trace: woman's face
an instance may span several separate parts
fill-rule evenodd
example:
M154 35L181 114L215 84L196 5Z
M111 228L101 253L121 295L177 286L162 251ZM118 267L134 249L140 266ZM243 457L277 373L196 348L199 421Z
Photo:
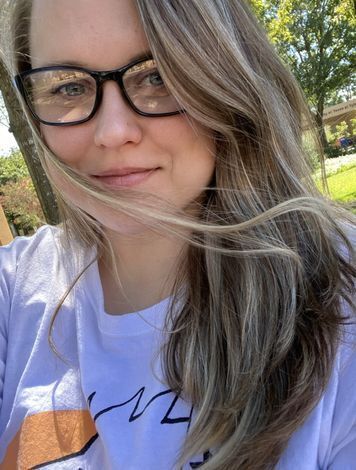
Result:
M101 105L95 116L88 122L67 127L54 127L41 125L41 132L47 144L57 157L74 169L98 182L98 175L108 174L113 177L99 178L100 184L106 184L114 188L132 188L160 197L180 209L187 208L192 201L197 199L203 188L209 184L214 170L214 142L199 125L183 115L164 117L146 117L136 114L124 100L116 82L108 81L103 86L103 96ZM93 70L101 71L117 69L148 53L149 49L133 0L34 0L33 5L30 43L33 68L50 65L73 64ZM109 229L126 232L127 218L117 216L97 202L90 201L76 190L61 185L63 190L74 202Z

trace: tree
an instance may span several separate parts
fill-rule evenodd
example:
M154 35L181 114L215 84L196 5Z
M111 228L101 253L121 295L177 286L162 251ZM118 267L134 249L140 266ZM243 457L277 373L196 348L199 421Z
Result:
M356 22L354 0L250 0L253 9L262 22L282 58L288 64L301 86L308 100L314 114L322 144L327 148L327 142L322 120L325 106L328 102L337 102L339 93L353 88L356 40L355 31Z
M349 129L348 124L344 121L341 121L338 125L337 124L333 130L330 126L326 126L326 135L329 143L335 145L338 140L339 139L343 137L348 137L352 134L349 131Z
M15 182L19 180L29 176L28 168L25 163L20 151L13 151L9 156L5 157L0 157L0 190L3 185L9 182Z
M28 167L35 189L46 219L49 223L54 224L58 222L58 211L54 195L51 186L41 165L38 156L29 127L22 111L21 106L14 91L11 78L9 76L6 68L0 54L0 88L7 111L9 122L9 130L13 133ZM0 36L0 52L5 49L6 37L3 31L6 25L6 14L10 0L0 0ZM5 122L2 118L0 122Z
M21 230L24 234L31 233L37 228L44 223L44 217L30 177L29 176L15 181L10 181L8 182L0 188L0 203L3 207L6 216L9 222L15 226L17 230Z
M21 230L25 233L30 233L44 223L44 216L26 165L20 151L14 151L7 157L0 157L0 203L3 207L4 211L9 223L14 225L17 230Z

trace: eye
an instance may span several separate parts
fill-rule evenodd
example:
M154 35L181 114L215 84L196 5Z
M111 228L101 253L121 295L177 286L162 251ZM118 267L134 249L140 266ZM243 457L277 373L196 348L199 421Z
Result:
M164 83L162 78L159 72L157 70L153 72L152 72L148 75L146 79L148 79L150 84L154 86L164 86Z
M157 98L160 97L165 97L169 96L169 91L168 91L160 73L152 60L151 60L135 65L126 71L123 79L124 87L130 98L135 99L139 96L142 98L153 97Z
M165 85L161 76L157 69L154 69L150 71L145 71L144 73L140 73L136 74L131 77L132 83L135 83L135 86L138 87L157 88L161 88L165 86Z
M55 94L59 94L64 95L70 97L74 97L81 96L85 94L87 90L86 86L80 83L71 82L73 83L68 83L64 85L62 85L56 88L53 93Z

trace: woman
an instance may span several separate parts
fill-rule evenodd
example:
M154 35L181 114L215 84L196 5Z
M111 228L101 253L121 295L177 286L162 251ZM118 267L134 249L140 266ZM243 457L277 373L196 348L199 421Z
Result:
M31 238L19 238L1 250L0 460L3 468L169 469L173 468L240 469L351 469L356 459L356 358L351 295L355 270L351 263L352 250L348 233L352 218L320 196L314 187L301 146L301 116L308 116L300 93L289 73L284 69L243 1L159 0L12 0L10 22L15 42L9 62L45 168L57 194L63 222L60 227L43 227Z

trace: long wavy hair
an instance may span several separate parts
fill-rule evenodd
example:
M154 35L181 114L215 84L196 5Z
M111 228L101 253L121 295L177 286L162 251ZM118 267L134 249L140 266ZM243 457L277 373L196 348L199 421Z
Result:
M170 387L194 405L196 414L176 465L181 466L192 456L211 449L213 455L202 466L205 470L239 468L254 470L272 468L278 461L292 434L300 427L320 398L328 382L345 323L354 319L340 308L345 301L351 305L355 272L352 247L346 231L354 222L353 216L323 197L315 187L301 142L302 122L312 125L304 99L294 79L283 65L245 2L241 0L135 0L150 46L166 84L190 116L209 130L216 143L216 166L214 178L199 204L198 216L194 217L168 210L156 210L157 204L138 205L131 196L115 195L95 187L58 160L41 141L36 125L26 111L43 164L48 174L53 167L68 181L86 194L134 217L152 219L161 230L169 230L181 237L182 227L190 232L188 253L177 274L171 310L166 320L171 332L162 350L165 378ZM28 40L31 6L31 0L11 0L10 30L13 40L8 62L12 74L30 67ZM91 246L106 247L105 234L99 224L57 191L58 200L67 234ZM188 286L178 314L174 313L181 285Z

